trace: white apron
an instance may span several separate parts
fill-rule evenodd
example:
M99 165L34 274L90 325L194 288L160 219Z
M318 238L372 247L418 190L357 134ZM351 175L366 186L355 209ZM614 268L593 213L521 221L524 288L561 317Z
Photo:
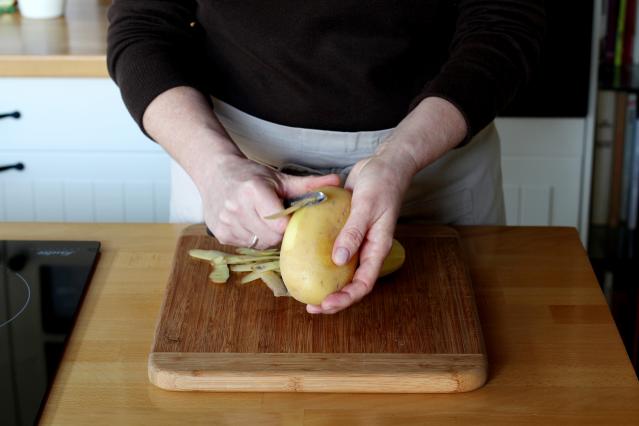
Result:
M502 185L499 138L495 126L491 123L479 133L464 147L450 151L437 161L422 170L414 177L405 197L399 220L462 225L500 225L505 224L505 212ZM361 132L342 132L290 127L273 123L254 117L218 100L213 99L214 110L219 120L237 146L248 158L286 172L287 170L307 174L323 174L333 172L339 174L343 183L351 168L357 161L372 155L393 129ZM176 162L171 161L171 187L170 222L200 223L204 221L201 200L198 190L188 175Z

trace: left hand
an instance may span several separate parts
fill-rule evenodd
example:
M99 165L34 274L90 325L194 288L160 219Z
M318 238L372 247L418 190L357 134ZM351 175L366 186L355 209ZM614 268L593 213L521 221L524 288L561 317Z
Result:
M416 173L439 158L463 140L468 130L465 119L460 110L447 100L436 97L427 97L420 102L398 125L387 140L382 143L375 155L357 163L349 175L345 187L353 191L350 215L334 244L332 258L336 264L344 264L359 250L359 264L352 281L340 291L329 295L320 305L307 305L308 313L335 313L357 302L372 290L384 259L391 247L394 230L404 195Z
M407 189L414 174L414 162L409 158L388 158L380 153L356 163L347 179L345 187L353 192L350 215L335 242L332 255L333 262L339 265L347 262L359 250L359 264L352 281L340 291L327 296L321 305L307 305L307 312L312 313L332 314L344 309L360 300L371 291L378 277L381 266L391 247L394 231L404 194Z

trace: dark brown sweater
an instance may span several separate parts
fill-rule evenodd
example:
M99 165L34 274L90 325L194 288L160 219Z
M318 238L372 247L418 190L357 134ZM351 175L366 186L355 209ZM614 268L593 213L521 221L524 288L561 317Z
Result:
M425 96L439 96L454 103L466 117L470 138L491 121L529 78L539 54L544 24L543 0L271 0L115 0L109 11L108 52L108 70L120 88L126 105L140 126L145 108L160 93L176 86L190 86L220 99L250 114L269 121L290 126L343 131L377 130L395 126Z

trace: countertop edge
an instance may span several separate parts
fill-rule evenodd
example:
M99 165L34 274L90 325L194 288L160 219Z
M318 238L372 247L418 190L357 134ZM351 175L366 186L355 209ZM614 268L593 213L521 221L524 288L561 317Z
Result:
M49 55L43 56L33 55L29 56L25 55L0 55L0 77L88 77L109 78L108 74L105 55Z

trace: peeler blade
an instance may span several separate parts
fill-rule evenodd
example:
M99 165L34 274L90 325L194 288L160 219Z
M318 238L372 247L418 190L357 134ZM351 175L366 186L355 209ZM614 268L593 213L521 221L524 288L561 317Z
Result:
M270 220L282 217L287 216L304 207L321 203L327 198L326 194L320 191L313 191L294 198L284 200L284 205L286 208L276 213L275 213L264 218Z

